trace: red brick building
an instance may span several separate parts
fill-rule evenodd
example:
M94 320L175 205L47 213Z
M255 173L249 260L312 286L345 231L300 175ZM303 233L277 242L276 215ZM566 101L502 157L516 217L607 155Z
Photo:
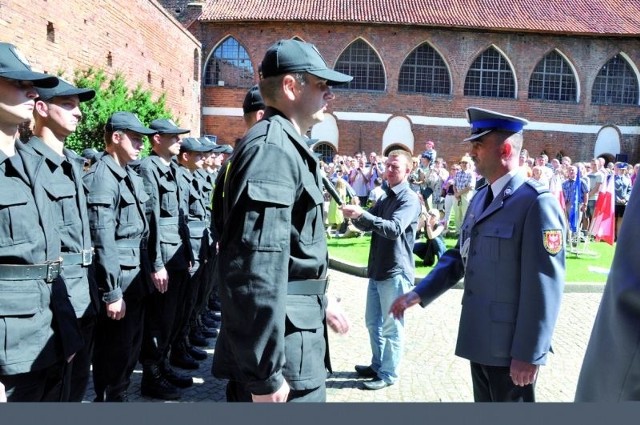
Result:
M167 105L182 126L187 126L196 134L200 134L200 91L201 43L177 19L155 0L92 0L86 1L64 0L5 0L0 3L0 40L16 44L32 64L32 68L73 79L74 70L83 70L91 67L105 70L110 77L119 71L133 88L139 84L153 93L155 97L166 92Z
M224 142L231 143L244 132L240 108L245 91L258 80L258 66L267 47L279 39L295 37L316 44L329 65L356 77L350 86L334 90L337 96L324 123L313 128L312 135L324 141L324 149L350 154L360 150L383 152L398 144L419 154L426 140L437 141L436 150L447 160L458 159L469 147L460 141L468 134L464 108L471 106L489 108L525 117L531 121L525 132L525 146L533 155L544 151L551 157L563 154L582 161L601 154L627 155L629 161L640 161L640 87L640 3L636 0L560 0L553 2L545 0L287 0L220 0L199 2L202 8L199 15L193 2L188 10L185 1L168 0L164 2L202 43L203 62L202 111L202 133L215 134Z

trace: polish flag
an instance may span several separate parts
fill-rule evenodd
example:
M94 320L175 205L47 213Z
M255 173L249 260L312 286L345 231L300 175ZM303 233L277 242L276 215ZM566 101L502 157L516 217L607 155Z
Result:
M597 242L601 240L613 246L615 237L615 210L614 181L614 175L608 175L606 178L606 183L601 185L597 200L595 205L592 222L590 230L590 234L594 236Z

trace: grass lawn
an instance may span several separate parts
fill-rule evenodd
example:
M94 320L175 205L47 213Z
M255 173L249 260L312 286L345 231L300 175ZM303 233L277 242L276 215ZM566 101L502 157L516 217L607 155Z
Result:
M606 272L610 268L615 248L603 242L590 242L587 247L584 254L575 254L568 252L566 256L566 282L606 282ZM363 266L367 266L370 240L370 236L364 236L359 238L333 238L328 240L329 253L330 257L345 261L349 263ZM423 277L430 271L432 267L424 267L421 260L414 256L416 267L416 277ZM456 239L448 238L445 240L447 247L454 247ZM581 244L578 248L583 248Z

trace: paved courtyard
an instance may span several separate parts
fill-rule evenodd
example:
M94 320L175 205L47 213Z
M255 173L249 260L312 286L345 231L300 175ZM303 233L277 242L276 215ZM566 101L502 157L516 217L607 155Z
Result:
M415 307L406 313L406 348L400 371L400 378L397 384L379 391L367 391L360 389L362 380L358 378L353 369L355 364L367 364L370 359L368 335L364 325L364 308L367 279L332 270L330 292L340 297L342 305L351 321L351 331L346 335L331 334L330 343L334 373L327 380L328 402L456 402L473 400L468 361L456 357L454 353L462 291L458 289L450 290L425 309ZM541 368L537 386L538 402L569 402L573 400L578 374L588 339L601 296L600 291L574 292L569 288L565 293L553 344L555 354L550 355L548 365ZM191 373L197 383L183 392L182 402L224 401L225 381L213 378L210 373L214 342L210 339L209 358L201 363L200 369ZM141 368L136 368L130 389L130 400L145 402L159 401L140 396ZM90 387L85 400L91 401L95 395Z

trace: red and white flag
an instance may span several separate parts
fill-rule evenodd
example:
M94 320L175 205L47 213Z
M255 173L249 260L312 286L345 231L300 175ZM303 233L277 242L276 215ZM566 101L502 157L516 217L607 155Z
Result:
M611 245L614 245L615 235L615 206L614 183L614 175L607 175L605 183L601 185L597 200L594 209L593 217L590 230L590 234L594 236L597 241L604 241Z

